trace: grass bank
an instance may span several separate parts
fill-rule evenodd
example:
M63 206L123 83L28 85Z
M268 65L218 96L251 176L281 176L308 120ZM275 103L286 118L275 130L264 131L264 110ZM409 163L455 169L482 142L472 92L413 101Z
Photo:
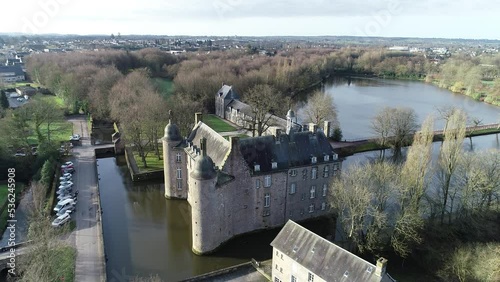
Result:
M234 127L218 117L214 115L204 115L203 118L203 122L217 132L226 132L237 131L237 128Z
M163 159L159 160L158 159L158 158L153 151L149 152L146 158L147 166L149 167L145 168L143 166L142 160L139 155L136 151L133 152L134 158L141 173L144 172L154 171L159 170L163 170ZM163 156L163 152L161 146L160 149L160 156Z

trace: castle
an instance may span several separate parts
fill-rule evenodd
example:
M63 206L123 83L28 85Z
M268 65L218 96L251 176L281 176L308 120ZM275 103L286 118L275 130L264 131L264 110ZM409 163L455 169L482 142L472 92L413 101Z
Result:
M221 244L235 236L256 230L283 226L288 220L301 221L326 215L330 212L326 197L332 180L341 171L341 162L331 146L324 132L315 125L301 126L297 124L294 112L289 110L286 120L275 117L275 125L271 131L272 135L243 138L232 136L227 140L203 122L201 113L196 115L196 123L188 138L181 137L179 129L171 120L165 129L163 140L165 194L167 198L187 199L191 207L192 233L192 251L198 254L205 254L215 251ZM244 115L250 115L247 105L241 102L231 86L224 85L216 95L216 115L239 125L245 122ZM329 123L325 123L324 131L329 132Z

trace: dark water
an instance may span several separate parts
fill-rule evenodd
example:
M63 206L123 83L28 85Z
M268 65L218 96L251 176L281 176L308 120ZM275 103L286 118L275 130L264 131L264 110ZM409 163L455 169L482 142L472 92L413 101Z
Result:
M158 274L164 281L176 281L248 261L252 258L259 260L270 259L272 250L269 244L279 231L278 229L239 237L230 241L219 251L215 254L210 256L196 256L191 250L190 209L187 201L165 199L163 184L159 183L133 183L128 175L127 168L120 159L110 158L104 158L97 161L98 165L99 181L103 211L103 227L105 247L107 258L107 269L108 281L124 281L137 276L146 277L152 274ZM327 225L322 221L305 225L322 234L326 235L327 230L322 228Z
M362 78L354 78L350 79L338 77L324 84L324 91L333 97L338 110L338 117L344 137L348 139L353 139L371 137L375 135L371 129L371 122L376 113L385 106L394 107L410 107L416 111L420 124L431 113L437 118L438 114L437 109L446 106L452 106L464 109L470 117L482 119L483 124L496 123L500 120L500 108L476 101L464 95L456 94L444 89L439 88L433 85L420 82ZM436 129L443 129L444 121L435 119ZM300 108L299 104L298 116L303 117ZM306 100L308 95L303 95L302 99Z
M260 260L272 257L269 244L279 231L278 229L244 236L232 240L213 256L196 256L191 251L190 208L186 201L164 199L163 183L132 183L122 159L107 158L98 160L98 170L100 177L101 200L103 208L103 226L107 264L108 281L125 281L133 277L157 274L165 281L176 281L247 261L253 258ZM370 121L377 111L384 106L406 106L414 108L418 112L420 122L430 113L435 113L438 107L446 105L461 107L471 115L483 119L483 124L498 122L500 109L423 83L372 79L354 79L350 83L345 79L337 79L325 85L325 91L333 95L338 109L341 127L346 138L359 138L371 136ZM496 135L473 138L473 150L500 148ZM378 156L377 152L358 154L347 159L344 168L358 162L362 162ZM324 221L305 225L316 232L323 235L329 234ZM465 150L470 150L469 140L465 140L464 145ZM439 143L435 143L435 151L439 147ZM437 127L443 126L438 123Z

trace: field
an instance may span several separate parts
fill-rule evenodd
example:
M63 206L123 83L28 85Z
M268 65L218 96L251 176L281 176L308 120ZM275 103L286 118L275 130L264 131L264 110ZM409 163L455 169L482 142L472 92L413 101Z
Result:
M143 165L142 161L137 152L134 151L134 157L137 165L141 173L142 172L153 171L158 170L162 170L163 168L163 159L159 160L158 159L156 155L152 151L147 154L146 160L148 167L149 168L144 168ZM163 155L162 149L160 146L160 155Z
M73 124L65 121L55 123L50 126L51 132L51 141L59 142L64 141L68 141L73 132ZM36 132L33 130L32 134L28 137L28 142L31 144L37 144L38 142ZM41 132L45 135L47 128L46 124L42 124L40 127Z
M4 204L7 199L9 193L7 184L0 184L0 207ZM5 229L7 222L7 214L8 216L7 210L7 206L0 216L0 231L2 234ZM21 194L24 189L24 184L20 183L16 183L16 198L18 201Z
M162 96L163 97L167 99L168 98L173 94L174 90L174 86L173 81L168 79L162 78L153 78L153 81L154 83L158 88L159 89Z
M213 129L217 132L226 132L237 131L237 129L231 125L227 123L218 117L214 115L204 115L203 118L203 122Z

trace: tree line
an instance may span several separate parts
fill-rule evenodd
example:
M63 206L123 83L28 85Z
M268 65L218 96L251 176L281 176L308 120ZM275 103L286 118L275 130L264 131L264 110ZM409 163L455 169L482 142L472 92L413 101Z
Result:
M429 117L423 124L421 130L415 133L412 146L408 148L406 159L398 162L378 160L354 167L346 171L332 184L330 202L342 225L342 232L350 249L366 255L380 256L394 253L401 259L416 262L419 266L445 281L497 281L500 277L498 266L500 248L497 233L500 228L498 221L500 202L500 176L497 172L500 162L500 151L494 150L479 152L465 152L463 148L466 135L466 114L460 109L451 109L447 115L444 138L439 149L437 160L432 160L433 130L434 117ZM386 109L387 114L382 116L389 120L405 119L411 123L412 118L406 110L393 111ZM408 128L406 124L389 122L386 127L388 132L395 132L397 128ZM481 254L484 259L476 262L470 254ZM399 150L399 146L395 144L392 149Z

